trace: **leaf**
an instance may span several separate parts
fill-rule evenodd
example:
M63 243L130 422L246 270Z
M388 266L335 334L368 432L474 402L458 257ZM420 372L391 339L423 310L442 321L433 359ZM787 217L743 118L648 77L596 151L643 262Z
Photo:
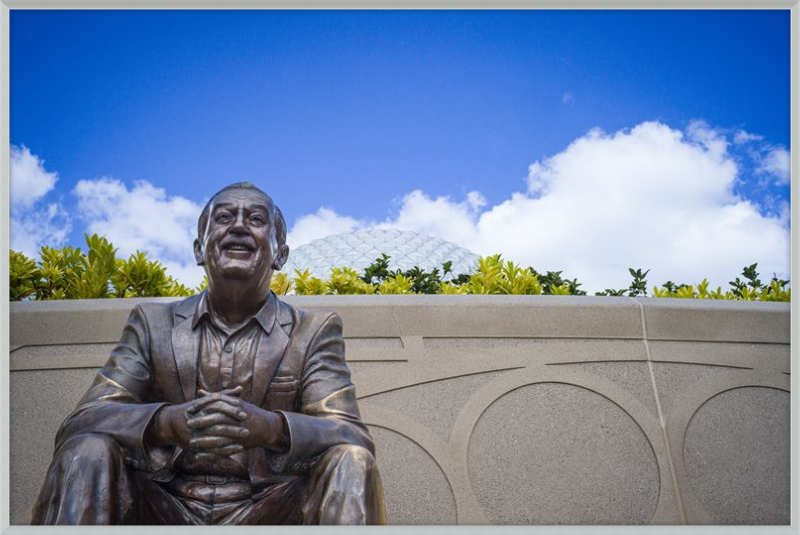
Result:
M42 276L41 270L37 267L35 262L20 252L10 250L9 272L10 276L10 282L9 286L10 294L10 300L17 301L28 298L34 294Z
M398 274L387 279L381 283L377 291L382 294L409 294L413 293L412 289L413 283L411 279L401 274Z
M272 279L270 283L270 287L273 292L278 295L285 295L292 289L293 282L286 273L274 273Z

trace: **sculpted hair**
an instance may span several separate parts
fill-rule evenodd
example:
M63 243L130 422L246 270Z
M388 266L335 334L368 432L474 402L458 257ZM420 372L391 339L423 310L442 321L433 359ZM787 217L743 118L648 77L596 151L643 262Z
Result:
M268 194L250 182L239 182L227 186L215 193L206 204L199 217L197 230L199 239L201 238L209 217L211 206L215 198L226 191L235 189L250 190L257 192L267 200L267 204L270 210L271 221L275 239L278 247L285 245L287 232L285 220L280 210Z

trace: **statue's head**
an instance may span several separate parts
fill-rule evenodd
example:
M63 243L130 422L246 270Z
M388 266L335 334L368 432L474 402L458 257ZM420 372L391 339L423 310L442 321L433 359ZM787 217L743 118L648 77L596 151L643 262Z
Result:
M203 265L210 280L250 280L254 285L268 284L274 270L280 270L288 257L289 248L286 244L286 225L282 213L267 194L248 181L227 186L212 196L202 211L198 221L198 236L194 243L194 253L198 265Z

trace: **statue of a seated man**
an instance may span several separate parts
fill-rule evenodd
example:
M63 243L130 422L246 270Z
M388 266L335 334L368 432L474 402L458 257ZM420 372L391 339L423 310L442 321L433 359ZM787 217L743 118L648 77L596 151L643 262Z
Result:
M345 362L341 318L334 312L303 312L279 300L268 288L274 270L280 269L288 257L285 220L268 195L248 182L228 186L212 197L199 218L194 254L208 275L208 290L179 302L139 304L132 311L120 341L78 405L59 428L54 457L32 514L32 524L386 524L383 490L374 458L374 444L360 417L348 367Z

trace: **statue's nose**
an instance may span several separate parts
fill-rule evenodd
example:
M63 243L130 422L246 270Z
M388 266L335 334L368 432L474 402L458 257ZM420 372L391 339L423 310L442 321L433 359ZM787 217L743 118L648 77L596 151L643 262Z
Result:
M240 234L249 234L249 230L244 223L244 216L240 212L236 218L233 225L229 228L231 233Z

